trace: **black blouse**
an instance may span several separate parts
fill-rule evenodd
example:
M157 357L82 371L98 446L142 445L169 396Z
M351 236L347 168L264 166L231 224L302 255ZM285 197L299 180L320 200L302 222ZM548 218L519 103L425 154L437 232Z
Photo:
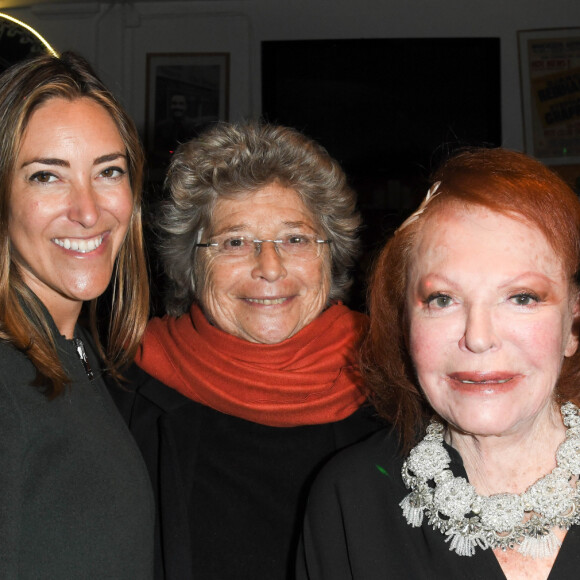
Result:
M399 504L408 493L401 478L402 458L398 450L395 436L384 429L369 439L338 454L323 470L313 485L308 504L303 537L298 555L297 580L385 580L389 579L420 580L440 579L449 580L505 580L505 576L492 550L477 549L473 557L462 557L451 551L443 533L431 529L425 518L421 527L414 528L407 524ZM580 576L580 527L574 525L566 535L548 580L566 580ZM455 475L467 478L460 456L454 449L447 447L452 459L451 468Z

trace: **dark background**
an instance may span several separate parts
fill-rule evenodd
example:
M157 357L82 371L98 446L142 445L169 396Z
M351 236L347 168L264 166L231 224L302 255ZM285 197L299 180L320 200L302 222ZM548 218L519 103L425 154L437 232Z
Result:
M498 38L414 38L408 39L359 39L262 42L262 115L267 121L295 127L322 144L341 163L358 195L359 205L365 224L362 235L364 249L352 306L361 307L363 299L360 293L370 261L387 237L417 206L425 194L430 173L455 149L466 146L499 146L501 142L500 42Z

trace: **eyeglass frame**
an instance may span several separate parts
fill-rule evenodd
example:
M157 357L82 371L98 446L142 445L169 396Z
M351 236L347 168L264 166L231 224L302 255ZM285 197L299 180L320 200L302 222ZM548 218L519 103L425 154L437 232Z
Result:
M283 240L268 239L262 240L256 239L252 239L252 243L254 244L254 252L258 251L261 252L261 244L268 242L273 243L278 256L282 256L278 247L278 245L283 243L285 241ZM196 243L195 247L209 248L212 247L219 247L219 244L216 242L208 242L204 243ZM313 241L317 244L326 244L330 245L332 241L331 239L314 239ZM317 253L316 257L311 259L316 259L320 257L321 253ZM242 257L246 257L251 254L247 254L247 256L239 256ZM245 236L239 236L242 238Z

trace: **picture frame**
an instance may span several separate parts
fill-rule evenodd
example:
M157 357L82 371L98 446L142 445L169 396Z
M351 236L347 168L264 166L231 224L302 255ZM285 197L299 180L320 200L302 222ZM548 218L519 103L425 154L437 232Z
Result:
M165 167L178 145L195 137L206 128L220 121L227 121L229 114L229 77L230 53L147 53L146 94L146 137L145 141L151 167Z
M548 165L572 165L580 163L580 28L561 28L557 29L518 30L518 41L521 83L525 151Z

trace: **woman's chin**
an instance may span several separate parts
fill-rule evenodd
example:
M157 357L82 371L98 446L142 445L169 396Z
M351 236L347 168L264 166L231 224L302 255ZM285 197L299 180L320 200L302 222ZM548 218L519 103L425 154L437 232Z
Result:
M547 419L547 415L536 409L527 409L507 403L503 405L481 405L470 407L462 406L454 409L453 415L447 419L450 429L458 433L479 437L504 437L512 435L522 435L537 428L538 424L542 422L544 415Z
M273 345L281 343L294 335L297 331L287 328L261 328L255 329L249 328L244 330L237 335L240 338L256 344Z

